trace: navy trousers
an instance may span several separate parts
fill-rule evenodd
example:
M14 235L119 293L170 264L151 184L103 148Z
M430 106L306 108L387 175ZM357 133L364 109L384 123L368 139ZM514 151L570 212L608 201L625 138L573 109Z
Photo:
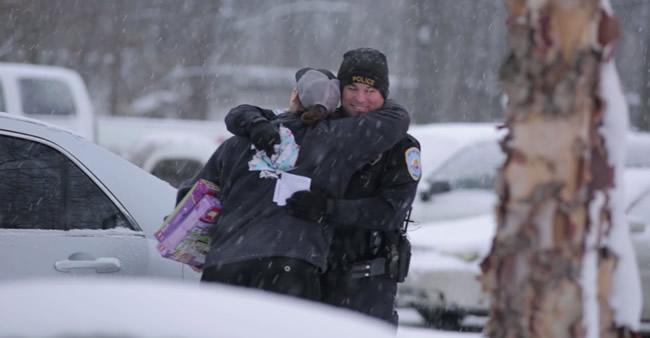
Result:
M344 272L333 270L335 271L329 271L323 275L321 281L323 297L324 302L329 304L354 310L385 321L393 325L397 325L398 320L398 316L395 306L395 300L397 288L397 282L393 279L387 277L383 275L363 278L350 278L350 275Z
M204 270L201 278L201 282L214 282L259 289L315 301L319 301L321 297L320 272L316 266L299 259L279 257L272 257L248 260L240 262L208 267Z

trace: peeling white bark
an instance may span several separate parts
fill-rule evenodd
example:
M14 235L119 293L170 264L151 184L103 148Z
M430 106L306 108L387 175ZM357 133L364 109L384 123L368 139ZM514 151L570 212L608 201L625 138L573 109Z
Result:
M616 23L599 0L505 0L510 16L508 20L511 52L501 69L501 77L508 100L506 122L509 132L502 144L508 158L500 171L497 189L500 199L497 214L498 227L490 254L482 264L484 289L492 295L491 314L485 333L491 337L625 337L639 326L630 320L636 308L621 311L621 306L632 300L630 293L621 294L624 278L635 278L630 268L635 262L629 259L631 244L620 206L622 195L617 184L622 166L621 145L613 146L609 139L623 140L627 116L617 97L620 86L608 73L610 46L617 33Z

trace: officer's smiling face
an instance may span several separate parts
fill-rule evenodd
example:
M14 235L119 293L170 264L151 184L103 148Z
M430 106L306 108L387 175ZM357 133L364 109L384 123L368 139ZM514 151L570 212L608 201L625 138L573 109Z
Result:
M344 86L342 91L341 104L344 110L350 115L355 116L367 113L378 109L384 105L384 99L380 92L375 88L361 83L353 83Z

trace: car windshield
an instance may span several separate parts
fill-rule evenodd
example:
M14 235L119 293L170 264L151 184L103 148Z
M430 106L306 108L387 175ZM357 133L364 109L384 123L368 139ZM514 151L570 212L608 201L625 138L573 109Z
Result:
M496 140L479 143L464 147L455 155L448 160L437 170L427 178L428 183L441 182L448 182L451 189L484 189L489 190L493 189L497 168L503 161L505 156L500 149Z

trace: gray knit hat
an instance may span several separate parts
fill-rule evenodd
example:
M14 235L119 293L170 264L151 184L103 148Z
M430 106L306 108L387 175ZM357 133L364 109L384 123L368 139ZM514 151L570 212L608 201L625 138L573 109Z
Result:
M332 112L339 106L340 100L340 85L338 79L332 79L321 71L313 69L308 69L304 72L302 69L298 71L301 72L300 76L296 76L297 80L297 84L296 86L299 98L304 108L308 109L313 106L318 105L323 106L328 112Z

